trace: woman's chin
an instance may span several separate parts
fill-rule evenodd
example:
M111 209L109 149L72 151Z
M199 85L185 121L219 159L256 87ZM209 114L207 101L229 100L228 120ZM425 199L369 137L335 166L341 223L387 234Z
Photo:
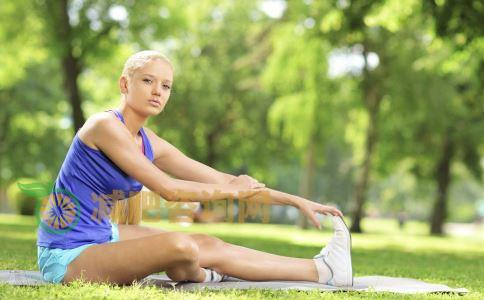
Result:
M136 107L138 108L134 109L138 115L148 118L148 117L160 115L163 110L162 108L156 107Z
M151 107L146 110L146 114L150 116L155 116L159 115L163 111L164 107Z

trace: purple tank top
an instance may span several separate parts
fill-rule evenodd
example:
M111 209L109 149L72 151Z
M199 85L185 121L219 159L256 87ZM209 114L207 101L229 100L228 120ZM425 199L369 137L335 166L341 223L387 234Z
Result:
M66 156L52 190L51 195L42 202L37 245L50 248L72 249L88 243L101 243L108 242L111 238L111 226L109 217L114 201L128 198L137 194L142 188L142 184L125 173L110 160L102 151L94 149L86 145L76 134ZM139 132L142 138L144 155L153 162L153 151L149 140L142 127ZM120 112L113 110L117 117L124 123L124 119Z

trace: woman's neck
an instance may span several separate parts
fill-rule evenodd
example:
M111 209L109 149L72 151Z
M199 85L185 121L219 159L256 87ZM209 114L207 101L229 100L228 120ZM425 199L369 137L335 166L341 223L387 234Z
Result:
M122 115L124 119L125 123L126 126L132 135L133 137L137 137L138 133L143 126L147 119L147 117L139 114L124 103L122 103L117 109Z

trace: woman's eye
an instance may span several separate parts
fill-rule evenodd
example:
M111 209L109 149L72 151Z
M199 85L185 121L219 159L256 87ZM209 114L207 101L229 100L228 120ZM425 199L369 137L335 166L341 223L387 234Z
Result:
M167 89L171 89L172 88L168 85L163 85L163 88Z
M143 81L146 83L150 83L153 82L149 79L144 79Z

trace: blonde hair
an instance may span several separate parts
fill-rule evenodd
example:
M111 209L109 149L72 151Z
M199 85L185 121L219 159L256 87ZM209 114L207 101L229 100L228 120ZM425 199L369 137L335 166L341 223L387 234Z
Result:
M144 66L145 64L151 60L159 59L166 62L173 68L171 61L163 54L161 52L154 50L145 50L136 53L131 56L126 60L121 76L125 76L129 81L133 76L135 71L140 68Z
M120 224L138 225L141 221L142 217L142 200L140 196L137 195L130 198L122 200L115 201L112 209L110 213L110 218L113 223Z

